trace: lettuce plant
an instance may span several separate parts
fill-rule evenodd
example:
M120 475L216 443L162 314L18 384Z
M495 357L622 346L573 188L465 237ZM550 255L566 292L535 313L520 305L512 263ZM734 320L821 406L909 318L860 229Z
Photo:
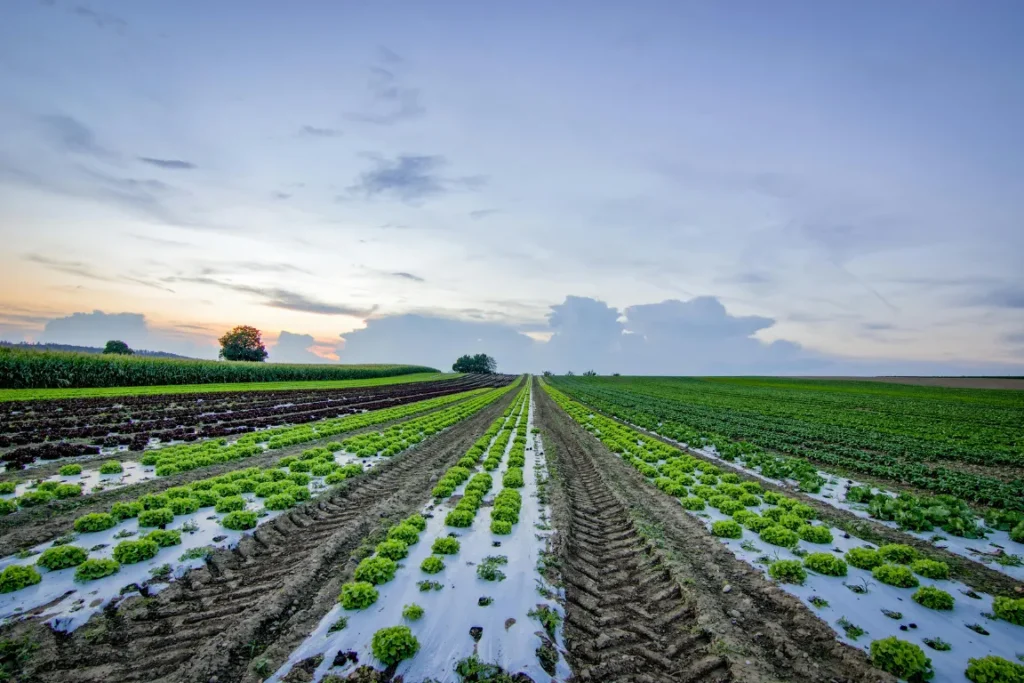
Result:
M774 579L780 582L802 585L806 579L807 574L799 560L778 560L769 565L769 576Z
M441 571L446 567L442 559L436 556L431 556L424 559L420 566L421 570L428 574L435 574Z
M162 530L158 529L151 532L145 536L146 539L154 541L159 547L167 547L181 544L181 532L178 530Z
M873 577L880 582L898 587L911 588L917 587L919 584L918 580L907 567L900 565L883 564L874 568L872 572Z
M102 464L99 469L100 474L118 474L123 472L123 465L118 461L110 460L112 461L107 461Z
M144 561L155 557L159 550L159 545L154 541L146 538L132 541L122 541L114 548L113 553L114 559L121 564L132 564Z
M803 563L805 567L811 570L824 575L841 577L847 575L847 565L843 560L829 553L811 553L803 558Z
M994 599L993 608L993 612L996 618L1005 620L1015 625L1024 626L1024 598L1019 598L1015 599L1009 597L1001 596Z
M39 573L33 568L29 566L17 565L8 565L0 574L0 593L8 593L23 589L28 586L40 583L41 577Z
M339 601L345 609L356 610L365 608L376 602L379 596L378 592L372 583L361 581L357 581L343 584L339 597Z
M158 508L144 510L139 513L138 520L139 527L156 527L163 526L172 522L174 517L173 511L169 508Z
M741 526L738 522L731 520L719 520L712 523L711 531L714 536L726 538L741 538L743 531Z
M849 549L845 555L846 561L851 565L860 569L871 570L883 564L884 560L877 551L878 550L860 547Z
M257 527L258 517L254 511L238 510L229 513L221 520L221 524L226 528L234 530L247 530Z
M408 554L408 546L403 541L395 539L383 541L376 546L376 554L383 557L396 561L405 558Z
M244 510L246 506L246 500L239 495L238 495L219 498L215 505L215 511L219 513L225 513Z
M63 545L46 549L42 553L37 561L38 565L52 571L56 571L79 565L87 559L87 551L79 547L71 545Z
M83 492L81 486L74 484L61 484L55 488L53 492L56 498L61 499L66 499L81 496Z
M296 503L295 499L290 495L285 493L277 494L267 497L264 501L264 507L269 510L285 510L293 507Z
M171 498L169 507L174 515L185 515L194 513L198 511L200 507L200 503L196 498L188 497Z
M75 573L75 580L81 582L95 580L118 573L121 565L113 559L103 559L87 559L77 566Z
M920 683L931 678L933 674L931 661L919 646L893 637L873 641L870 645L870 658L873 665L911 683Z
M763 529L760 533L760 538L764 541L773 545L785 547L792 547L797 544L798 538L797 533L778 525L773 525Z
M954 606L954 598L947 592L937 588L929 586L923 586L912 595L912 599L923 606L932 609L945 611L952 610Z
M463 509L456 509L451 511L446 515L445 522L446 525L458 528L466 528L471 526L475 515L471 511Z
M61 476L71 476L80 474L82 471L82 466L77 464L69 464L60 467L58 471Z
M395 562L385 557L375 556L374 557L366 558L361 561L354 572L354 576L357 581L364 581L376 585L384 583L391 580L394 576L397 568Z
M372 650L375 657L389 667L415 655L420 647L418 641L407 626L394 626L377 630L372 639Z
M73 526L75 531L80 533L97 532L112 528L118 522L114 515L103 513L90 513L76 518Z
M402 612L403 617L411 621L417 621L424 615L425 611L422 607L414 603L413 604L404 605Z
M911 565L911 570L915 573L925 577L937 580L944 580L949 578L949 566L944 562L924 559L914 561Z
M798 529L798 533L801 539L811 543L820 544L829 544L833 540L831 532L828 527L820 525L811 525L805 524Z
M1017 683L1024 682L1024 665L1015 663L999 657L990 655L982 658L970 658L968 667L965 672L967 679L973 683Z
M403 522L390 528L387 533L387 540L398 540L408 545L413 545L417 543L419 539L419 534L420 530L415 526Z
M12 481L2 481L0 484L0 494L10 494L15 493L17 484Z
M909 564L917 559L918 555L917 551L911 547L903 544L888 544L880 547L878 551L884 561L896 564Z

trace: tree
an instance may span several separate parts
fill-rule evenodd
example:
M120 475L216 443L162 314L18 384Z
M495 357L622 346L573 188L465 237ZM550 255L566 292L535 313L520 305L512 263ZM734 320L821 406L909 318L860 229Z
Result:
M544 371L543 372L543 376L547 378L548 377L552 377L553 375L554 374L550 371L546 370Z
M596 371L592 370L588 370L583 373L584 378L585 377L596 377L597 375Z
M497 366L496 360L485 354L477 354L471 356L467 354L462 356L453 364L452 368L454 372L481 374L494 374L496 370Z
M240 361L263 362L269 355L261 339L261 332L256 328L249 326L237 326L218 340L222 347L219 353L221 358L231 361Z
M105 354L128 355L133 355L133 351L125 342L118 340L109 340L106 344L102 353Z

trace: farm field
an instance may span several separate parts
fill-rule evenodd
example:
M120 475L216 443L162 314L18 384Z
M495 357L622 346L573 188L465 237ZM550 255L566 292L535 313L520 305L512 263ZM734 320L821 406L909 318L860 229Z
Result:
M886 492L799 467L786 455L780 477L754 445L733 453L721 432L667 431L665 417L633 428L610 418L611 397L645 381L629 378L468 377L372 389L384 396L358 398L365 387L331 398L331 411L302 422L274 413L279 422L230 424L237 412L284 405L274 391L213 396L191 428L196 440L121 452L154 475L96 492L82 473L63 475L58 468L81 462L87 470L112 456L61 456L0 477L27 486L44 473L54 485L83 484L76 498L51 498L0 518L0 599L1 671L11 681L501 681L799 681L880 682L930 674L937 683L1000 680L983 674L1019 675L1024 628L1021 582L996 563L986 564L866 512ZM299 417L320 410L321 395L301 392ZM452 384L458 391L412 393L391 404L395 391ZM107 398L89 418L107 414L127 422ZM641 397L658 410L676 410L673 399ZM829 496L848 496L847 483L858 499L841 510ZM62 413L35 405L37 426ZM1005 505L994 523L1009 524L1014 507ZM49 441L94 439L51 432ZM214 434L199 431L210 428L259 428ZM642 399L620 400L639 416ZM366 412L338 410L369 400ZM141 403L134 410L178 410Z

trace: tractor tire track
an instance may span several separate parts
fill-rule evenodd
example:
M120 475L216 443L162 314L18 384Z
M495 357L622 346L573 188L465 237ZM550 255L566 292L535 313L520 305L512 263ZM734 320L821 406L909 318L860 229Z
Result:
M786 681L806 683L863 683L895 680L867 663L865 655L838 642L831 628L732 554L682 509L676 500L661 492L567 416L540 388L536 386L537 418L553 468L553 512L566 599L565 637L569 661L579 681L623 682Z
M241 679L249 665L288 626L293 616L326 613L331 604L315 604L319 589L345 570L345 564L365 536L380 528L382 518L396 518L413 512L428 496L437 472L454 463L514 397L513 391L481 412L355 480L350 485L261 526L235 549L215 554L204 568L195 570L152 598L129 598L120 606L98 615L68 638L49 633L49 641L35 659L44 660L25 680L73 683L108 681L232 681Z

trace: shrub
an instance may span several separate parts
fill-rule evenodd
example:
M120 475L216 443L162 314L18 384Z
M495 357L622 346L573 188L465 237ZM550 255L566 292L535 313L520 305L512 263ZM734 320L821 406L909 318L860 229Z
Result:
M799 537L808 542L818 544L826 544L831 543L833 539L830 529L826 526L804 525L798 529Z
M416 604L404 605L402 613L403 617L411 621L419 620L423 616L425 612L423 608Z
M376 546L376 554L383 557L396 561L405 558L408 554L408 548L407 544L400 540L396 539L392 539L383 541Z
M28 586L40 583L41 577L39 573L33 568L29 566L17 565L8 565L0 575L0 593L7 593L16 591L24 588Z
M81 516L76 519L73 526L76 532L84 533L101 531L112 528L117 522L114 515L103 513L91 513Z
M1024 626L1024 598L996 597L993 604L993 612L997 618L1002 619L1019 626Z
M132 564L144 561L152 558L156 556L159 550L159 546L155 541L144 538L137 540L122 541L114 548L113 555L114 559L121 564Z
M219 498L215 505L215 511L219 513L224 513L244 510L246 506L246 502L245 499L238 495Z
M413 545L417 543L419 539L419 529L412 525L404 522L390 528L387 534L387 540L398 540L408 545Z
M870 657L873 665L901 679L905 679L914 683L929 679L933 675L931 661L919 646L893 637L873 641L870 645Z
M884 564L873 568L872 573L873 577L879 581L886 584L898 587L911 588L917 587L919 584L918 580L906 566L896 565Z
M152 509L144 510L138 515L138 523L140 527L157 527L172 523L174 516L173 510L167 508Z
M358 581L343 584L339 597L339 601L345 609L351 609L353 610L364 609L377 601L379 594L373 584L363 581Z
M911 570L915 573L925 577L937 580L944 580L949 578L949 566L944 562L924 559L914 561L911 565Z
M878 551L882 559L887 562L898 564L909 564L917 558L917 551L909 546L901 544L888 544L880 547Z
M699 497L692 495L685 498L681 498L680 501L685 510L698 511L705 509L705 500Z
M374 585L378 585L391 580L394 576L397 568L395 562L385 557L375 556L374 557L366 558L361 561L354 572L354 578L358 581L363 581L368 582Z
M264 501L264 507L269 510L285 510L293 507L296 503L295 499L289 494L282 493L267 497Z
M413 514L401 522L404 524L411 525L421 532L425 530L427 525L426 519L421 514Z
M168 547L181 544L181 531L177 530L162 530L158 529L151 532L145 536L146 539L154 541L159 547Z
M797 544L798 538L796 533L776 524L763 529L760 533L760 538L764 541L773 545L785 547L792 547Z
M877 550L867 548L857 547L850 550L845 554L845 558L848 563L853 566L861 569L870 570L885 563Z
M258 515L254 511L240 510L228 513L221 521L222 526L229 529L236 530L247 530L257 527Z
M71 476L80 474L82 471L82 466L77 464L69 464L60 467L58 471L61 476Z
M45 490L28 491L17 499L18 503L21 507L34 507L46 504L51 501L55 497L53 493Z
M490 526L491 532L498 535L507 535L512 533L512 523L508 521L504 521L499 519L492 519Z
M720 520L713 523L711 529L713 535L718 537L729 538L742 538L742 526L737 522L733 520Z
M120 565L117 561L110 559L87 559L78 565L75 574L75 581L89 581L98 579L115 574L119 571Z
M438 573L444 569L445 565L442 559L436 556L431 556L425 559L424 559L420 566L421 570L429 574L434 574Z
M107 461L102 464L99 469L100 474L118 474L123 472L123 467L120 462L111 460L113 461Z
M779 560L772 563L769 567L769 575L774 579L780 582L802 585L806 579L807 574L799 560Z
M38 565L52 571L60 570L79 565L87 559L87 551L79 547L70 545L64 545L49 548L42 552L37 562Z
M174 515L185 515L194 513L198 511L200 507L200 502L196 498L190 497L180 497L170 499L169 508Z
M456 538L448 537L437 537L433 543L431 549L432 552L438 554L455 554L459 552L460 548L460 543Z
M390 666L415 655L418 651L420 646L417 640L412 634L409 628L404 626L396 626L379 629L372 638L372 650L375 657L386 665Z
M462 509L451 510L446 516L445 521L445 525L460 528L465 528L471 526L475 516L473 513L468 510Z
M990 655L982 658L970 658L968 667L965 672L966 678L974 683L1024 683L1024 665L1014 663L999 657Z
M912 599L919 604L930 609L941 610L952 610L954 605L954 599L950 594L940 589L929 586L923 586L912 595Z
M830 576L847 576L847 567L846 562L830 553L811 553L803 558L803 565L809 569L818 573Z

